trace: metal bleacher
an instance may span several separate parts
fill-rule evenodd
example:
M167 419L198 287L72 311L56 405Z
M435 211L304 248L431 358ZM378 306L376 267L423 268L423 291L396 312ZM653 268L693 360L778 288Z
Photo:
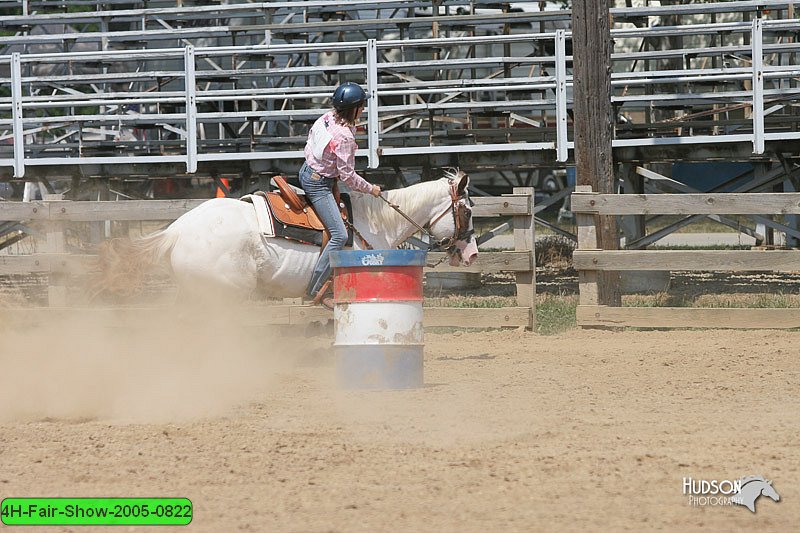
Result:
M511 170L568 164L572 155L572 81L570 13L538 1L518 2L463 0L380 0L264 2L106 2L0 1L0 179L87 176L269 175L293 171L300 163L308 125L327 108L329 93L345 79L363 83L371 94L360 141L361 166L429 169L447 165ZM618 162L722 159L744 161L768 159L779 152L791 166L797 155L800 30L791 2L760 0L672 6L619 7L614 9L613 100L617 114L614 155Z

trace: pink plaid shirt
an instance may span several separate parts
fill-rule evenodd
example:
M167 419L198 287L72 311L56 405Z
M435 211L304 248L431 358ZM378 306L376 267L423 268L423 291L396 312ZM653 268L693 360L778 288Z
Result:
M357 147L354 136L355 129L337 123L333 111L329 111L317 119L309 132L309 136L304 151L306 162L312 169L323 176L337 178L346 184L351 190L367 193L371 193L372 185L354 171L355 154ZM324 150L320 159L314 155L314 142L312 133L318 128L326 128L331 138Z

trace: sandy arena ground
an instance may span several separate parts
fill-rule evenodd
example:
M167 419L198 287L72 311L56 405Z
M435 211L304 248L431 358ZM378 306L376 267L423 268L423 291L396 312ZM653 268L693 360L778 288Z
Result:
M427 334L425 388L410 391L348 392L335 389L328 339L279 338L258 345L247 337L213 330L179 342L170 337L129 338L119 330L98 337L66 329L32 346L31 332L2 331L0 347L0 496L169 496L190 498L194 504L194 523L176 531L646 531L796 531L800 520L800 366L797 333L728 331L614 332L575 330L552 338L514 331ZM754 473L772 479L782 501L759 498L755 515L743 507L691 507L682 492L682 478L733 479Z

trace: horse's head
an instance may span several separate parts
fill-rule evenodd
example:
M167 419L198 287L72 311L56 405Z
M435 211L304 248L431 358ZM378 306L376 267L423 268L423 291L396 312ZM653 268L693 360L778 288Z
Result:
M780 497L776 490L772 487L772 483L761 476L748 476L740 479L741 488L736 496L731 497L731 502L747 507L751 512L756 513L756 500L762 495L769 497L775 501L779 501Z
M773 487L771 481L767 481L761 488L761 494L770 498L777 502L780 500L780 497L776 490Z
M452 266L457 266L462 263L466 266L470 265L478 255L477 242L475 238L472 217L472 203L469 198L468 189L469 179L468 175L460 170L445 173L449 187L447 200L443 200L443 211L432 219L429 225L430 232L437 240L436 247L447 252Z

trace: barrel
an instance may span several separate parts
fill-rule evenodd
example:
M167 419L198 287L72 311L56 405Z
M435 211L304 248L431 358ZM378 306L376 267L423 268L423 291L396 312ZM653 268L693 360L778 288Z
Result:
M344 389L404 389L421 387L423 383L423 270L427 252L418 250L380 250L354 251L345 250L331 253L331 261L334 271L334 311L335 333L334 347L338 382Z

